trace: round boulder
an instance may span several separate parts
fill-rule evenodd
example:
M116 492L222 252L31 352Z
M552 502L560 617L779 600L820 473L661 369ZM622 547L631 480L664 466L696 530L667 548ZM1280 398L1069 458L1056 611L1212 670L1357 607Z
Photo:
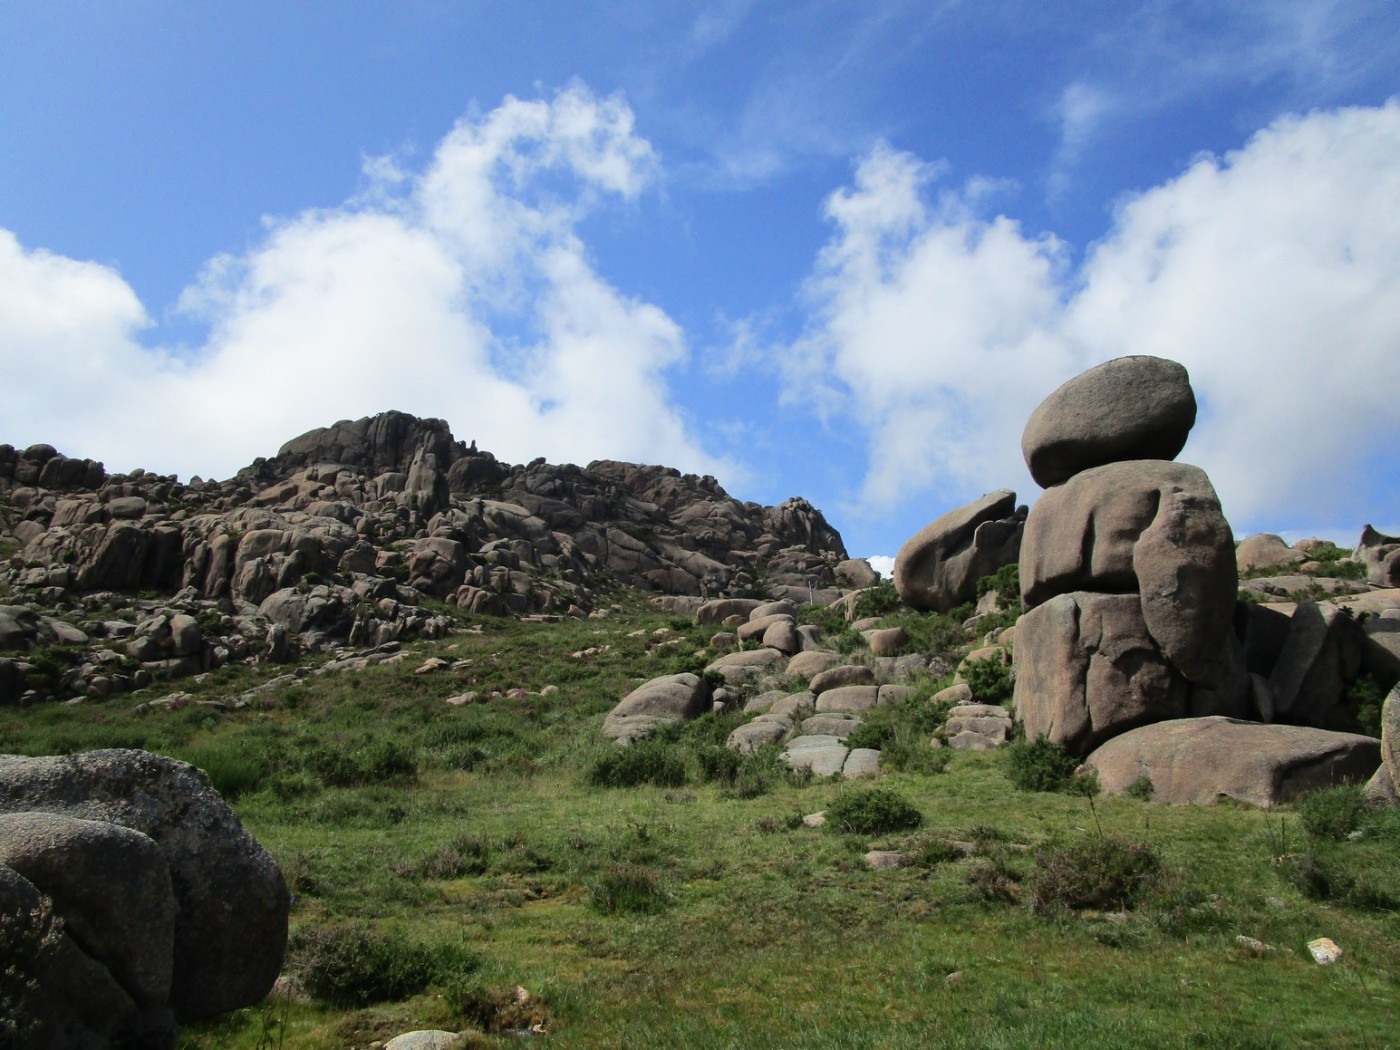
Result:
M605 719L603 729L605 735L624 744L649 735L661 725L691 720L711 710L712 691L707 679L692 673L682 673L656 678L640 686L627 695Z
M149 836L164 854L176 905L170 1006L179 1022L208 1017L262 1001L276 980L284 958L290 896L275 862L245 829L202 772L189 764L142 751L114 749L60 757L0 756L0 813L45 812L116 824Z
M1172 460L1180 452L1195 421L1197 406L1186 369L1176 362L1151 356L1131 356L1111 360L1081 373L1055 390L1034 410L1023 433L1022 451L1033 479L1046 489L1059 484L1083 470L1121 460L1155 459Z

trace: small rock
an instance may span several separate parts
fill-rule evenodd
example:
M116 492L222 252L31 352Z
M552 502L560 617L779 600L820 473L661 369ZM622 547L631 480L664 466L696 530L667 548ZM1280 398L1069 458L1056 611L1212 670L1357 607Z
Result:
M431 657L426 660L416 668L413 673L416 675L422 675L436 672L444 669L449 666L449 662L444 659L436 657Z
M1342 957L1343 951L1335 942L1328 938L1324 937L1308 942L1307 947L1315 962L1321 965L1330 965Z
M872 870L886 870L899 867L902 863L903 858L901 853L897 851L881 850L873 850L864 855L863 860Z
M824 826L826 822L826 818L824 810L816 813L806 815L801 819L805 827L818 828Z
M1235 939L1237 945L1241 946L1245 951L1255 957L1261 957L1274 951L1273 947L1253 938L1243 935L1238 935Z

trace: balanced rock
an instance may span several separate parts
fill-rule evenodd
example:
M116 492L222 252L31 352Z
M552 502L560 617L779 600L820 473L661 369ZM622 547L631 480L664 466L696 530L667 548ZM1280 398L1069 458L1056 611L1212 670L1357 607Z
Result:
M1196 417L1196 404L1186 368L1176 362L1150 356L1131 356L1111 360L1077 375L1053 392L1034 410L1023 433L1022 451L1033 479L1047 489L1084 470L1119 460L1157 459L1172 460L1182 450Z
M1379 742L1373 738L1306 727L1261 724L1220 717L1209 717L1160 722L1116 736L1089 755L1085 763L1097 772L1101 788L1115 795L1142 778L1151 779L1155 802L1208 804L1223 796L1258 806L1270 806L1289 801L1314 789L1345 782L1365 783L1381 763Z
M682 673L656 678L634 689L605 718L603 729L605 735L621 743L629 743L647 736L661 726L691 720L711 710L711 687L705 678L692 673Z
M1014 491L997 489L966 506L943 514L905 543L897 555L894 570L894 584L901 599L912 608L943 613L976 597L976 581L1018 560L1024 517L1017 512Z

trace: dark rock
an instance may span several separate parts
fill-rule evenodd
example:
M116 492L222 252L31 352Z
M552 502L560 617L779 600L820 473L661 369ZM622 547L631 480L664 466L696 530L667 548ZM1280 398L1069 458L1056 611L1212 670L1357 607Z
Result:
M1083 470L1122 460L1172 460L1182 449L1196 418L1196 403L1186 369L1176 362L1150 356L1131 356L1111 360L1077 375L1049 395L1032 413L1022 437L1022 451L1033 478L1045 488L1058 485Z
M268 992L280 971L286 942L289 894L277 866L213 789L204 773L184 763L140 751L110 750L53 758L0 757L0 813L43 812L112 823L143 833L154 841L166 859L177 906L170 1004L178 1021L196 1020L259 1002Z

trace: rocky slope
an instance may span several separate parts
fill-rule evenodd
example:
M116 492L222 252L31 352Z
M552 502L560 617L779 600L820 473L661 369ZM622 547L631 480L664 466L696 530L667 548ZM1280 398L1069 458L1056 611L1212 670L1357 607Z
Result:
M868 566L848 561L840 536L807 501L795 498L773 508L735 500L714 480L665 468L599 460L583 467L535 462L513 466L454 438L446 422L391 412L310 431L222 482L178 479L139 471L109 476L100 462L67 458L48 445L0 449L0 703L126 690L159 676L180 677L242 659L279 659L340 644L369 649L449 631L453 619L426 599L489 615L588 615L597 589L617 582L678 596L748 595L830 602L850 586L871 582Z

